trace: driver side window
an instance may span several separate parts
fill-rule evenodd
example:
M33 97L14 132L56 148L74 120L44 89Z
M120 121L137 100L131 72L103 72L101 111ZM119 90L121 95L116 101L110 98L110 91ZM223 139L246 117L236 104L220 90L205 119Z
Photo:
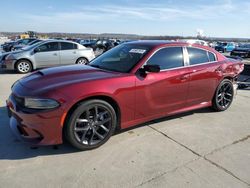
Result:
M49 42L51 43L47 43L37 47L35 50L37 52L43 52L58 51L59 49L59 47L58 42Z
M175 68L182 67L184 66L183 53L182 47L168 47L161 49L154 54L147 62L148 65L158 65L160 66L160 70L163 70Z

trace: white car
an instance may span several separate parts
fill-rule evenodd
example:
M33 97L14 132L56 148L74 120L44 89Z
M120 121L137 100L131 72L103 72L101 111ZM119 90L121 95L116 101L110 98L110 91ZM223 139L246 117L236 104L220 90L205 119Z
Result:
M69 41L59 40L47 40L45 41L39 42L35 44L22 49L23 50L11 52L7 55L2 55L4 56L1 61L1 67L6 69L15 70L20 73L27 73L38 68L67 65L74 64L88 64L91 60L95 58L94 52L91 48L87 48L77 43Z

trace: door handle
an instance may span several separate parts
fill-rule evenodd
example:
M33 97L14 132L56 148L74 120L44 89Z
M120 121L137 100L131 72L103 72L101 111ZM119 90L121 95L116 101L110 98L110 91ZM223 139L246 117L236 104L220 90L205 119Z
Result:
M53 53L54 56L57 56L57 53Z
M189 78L189 74L184 74L186 75L182 75L180 78L181 81L185 81Z
M76 51L73 51L73 54L76 54Z

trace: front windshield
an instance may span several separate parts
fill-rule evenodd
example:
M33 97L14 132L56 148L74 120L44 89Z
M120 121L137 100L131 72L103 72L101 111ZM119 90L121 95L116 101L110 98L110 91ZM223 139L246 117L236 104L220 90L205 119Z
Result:
M131 44L122 44L106 52L92 61L89 65L95 67L103 69L117 72L121 72L125 73L130 71L148 52L150 50L149 47L139 45Z

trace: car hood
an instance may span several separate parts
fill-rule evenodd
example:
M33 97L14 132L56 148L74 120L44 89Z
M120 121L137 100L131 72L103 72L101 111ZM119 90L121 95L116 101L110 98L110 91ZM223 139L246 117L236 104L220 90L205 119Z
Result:
M1 60L5 57L10 54L17 53L19 53L19 50L18 50L14 52L13 51L1 53L0 56L0 60Z
M32 89L32 91L44 91L52 89L56 89L63 86L68 85L76 84L84 82L92 81L100 79L104 79L108 78L117 77L121 75L122 73L107 71L89 66L83 65L69 65L71 66L66 66L51 68L40 70L23 78L19 80L19 83L23 86L29 89Z
M20 44L18 45L14 45L15 48L21 48L26 46L28 45Z
M1 56L5 56L10 54L14 52L12 51L8 52L5 52L1 54ZM19 51L14 51L17 52Z

